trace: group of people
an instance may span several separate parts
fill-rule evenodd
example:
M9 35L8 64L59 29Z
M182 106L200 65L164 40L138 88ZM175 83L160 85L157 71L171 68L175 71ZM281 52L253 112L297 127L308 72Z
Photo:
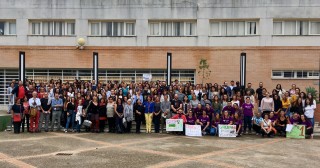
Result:
M103 133L107 124L109 133L130 133L132 128L132 120L136 123L136 133L140 133L140 125L146 123L146 133L151 133L153 124L155 133L165 132L166 119L183 119L183 124L196 125L201 125L202 134L218 135L218 124L231 125L236 125L236 135L251 134L253 129L257 135L272 137L276 135L285 136L287 124L306 125L306 134L313 138L314 116L316 101L311 93L305 93L293 84L291 89L285 91L279 83L270 93L260 81L258 89L254 90L249 82L245 88L240 87L238 82L231 81L230 86L226 81L221 85L208 83L204 85L199 84L195 85L189 82L182 84L176 79L169 87L165 82L158 81L154 82L128 83L108 82L104 84L95 81L87 82L76 80L72 82L64 82L51 80L47 83L36 83L32 81L13 81L8 88L9 100L15 99L14 105L8 105L8 113L12 114L14 129L14 133L24 132L25 124L27 125L27 131L32 133L44 131L46 132L55 130L60 131L63 126L65 131L80 132L82 127L88 132Z

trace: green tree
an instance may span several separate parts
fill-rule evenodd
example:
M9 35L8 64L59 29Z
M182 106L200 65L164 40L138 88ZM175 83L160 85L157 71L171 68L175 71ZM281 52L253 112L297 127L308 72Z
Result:
M209 68L209 64L208 64L206 59L202 58L199 63L199 67L198 67L199 69L198 74L200 74L202 79L201 78L202 82L201 80L202 86L204 81L204 80L209 78L211 73L211 70Z

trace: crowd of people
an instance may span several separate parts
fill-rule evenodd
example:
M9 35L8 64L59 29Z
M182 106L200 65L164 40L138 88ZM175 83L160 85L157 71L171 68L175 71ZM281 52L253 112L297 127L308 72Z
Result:
M8 113L11 113L14 127L14 133L24 132L25 124L29 133L54 131L77 132L84 130L88 132L102 133L106 129L110 133L131 133L133 120L136 124L135 132L140 134L140 126L146 123L146 133L151 133L153 124L155 133L165 133L166 119L183 119L184 124L201 125L203 135L218 135L218 124L235 125L237 136L253 134L270 137L277 135L286 136L286 124L305 125L307 135L313 139L314 117L316 102L311 93L302 92L294 83L290 89L284 90L279 83L271 92L264 88L262 81L255 91L249 82L245 88L240 87L238 82L231 81L230 86L226 81L221 85L216 83L198 84L194 85L190 82L183 84L176 80L168 87L165 82L160 81L152 82L128 83L108 82L104 84L94 81L87 82L76 80L64 83L60 80L37 84L31 80L17 82L13 80L8 88L9 100L16 102L8 106ZM108 129L104 128L107 124Z

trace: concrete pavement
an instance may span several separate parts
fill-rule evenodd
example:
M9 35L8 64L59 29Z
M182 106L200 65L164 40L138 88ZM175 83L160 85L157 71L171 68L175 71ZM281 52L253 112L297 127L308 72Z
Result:
M280 138L262 138L254 135L228 139L208 136L198 138L163 134L111 134L105 133L101 134L91 133L64 133L60 132L38 133L36 134L26 133L15 135L11 132L0 132L0 167L43 167L47 168L60 167L151 167L159 168L164 167L228 167L232 168L245 167L288 167L292 168L304 167L311 168L319 167L320 161L320 143L319 139L305 139L301 140Z

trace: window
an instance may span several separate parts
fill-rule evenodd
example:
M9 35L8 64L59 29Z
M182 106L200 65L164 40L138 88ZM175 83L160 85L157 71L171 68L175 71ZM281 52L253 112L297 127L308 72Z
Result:
M31 34L33 35L37 35L56 36L62 36L75 35L75 22L73 21L31 21Z
M255 21L214 21L210 23L210 35L213 36L240 36L253 35L257 35L257 22Z
M276 35L320 35L320 22L309 21L301 20L293 20L291 21L274 21L273 24L273 34Z
M16 33L16 22L14 21L0 21L0 35L15 35Z
M135 34L135 23L133 22L118 22L106 21L104 22L89 22L89 28L90 26L89 34L92 36L134 36Z
M319 71L305 70L282 70L284 71L278 70L273 70L272 73L272 78L277 79L319 79Z
M196 33L196 22L191 22L173 21L174 22L168 21L164 21L162 22L149 22L149 35L152 36L194 36Z
M320 22L311 22L311 28L310 29L311 33L309 34L318 34L319 36L320 32Z

